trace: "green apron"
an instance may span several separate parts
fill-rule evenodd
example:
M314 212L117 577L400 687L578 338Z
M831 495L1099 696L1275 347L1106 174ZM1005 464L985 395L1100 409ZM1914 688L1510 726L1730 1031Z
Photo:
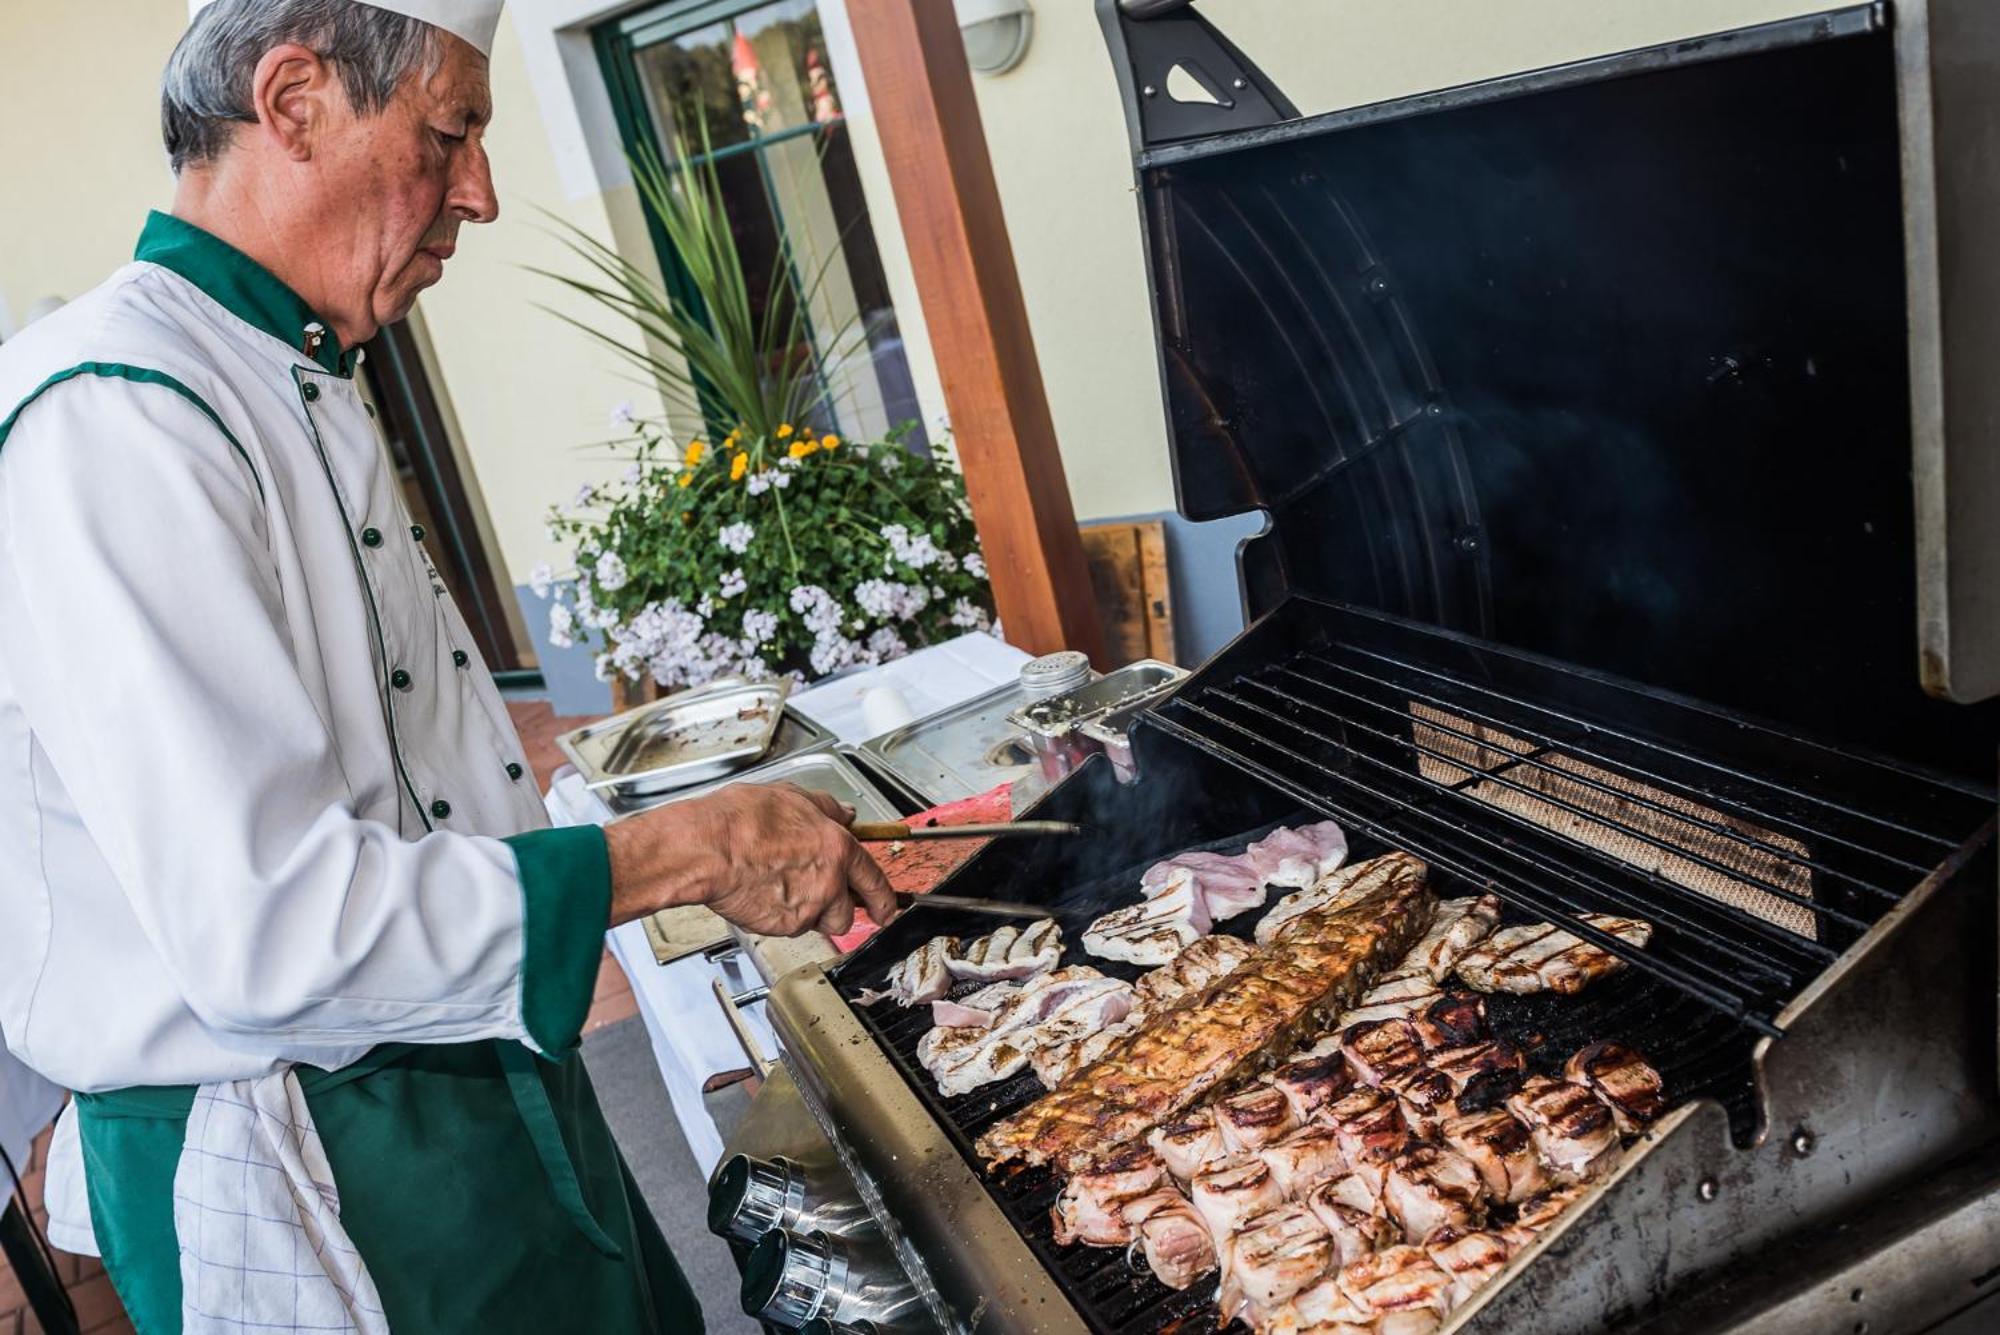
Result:
M339 1189L341 1221L369 1267L394 1335L500 1335L575 1331L603 1335L680 1335L704 1329L699 1306L661 1236L605 1124L580 1058L544 1062L516 1043L485 1042L455 1045L390 1045L335 1073L300 1066L297 1071ZM173 1183L195 1090L182 1085L77 1096L76 1103L92 1220L105 1265L140 1335L178 1335L182 1286L172 1207Z

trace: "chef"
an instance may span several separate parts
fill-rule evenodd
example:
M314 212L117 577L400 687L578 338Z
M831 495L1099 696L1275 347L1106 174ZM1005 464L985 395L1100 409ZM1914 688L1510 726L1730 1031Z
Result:
M482 138L490 114L487 61L501 0L203 0L163 75L163 131L177 181L172 211L146 219L132 264L0 349L0 1039L32 1068L75 1091L49 1174L53 1231L72 1248L95 1243L139 1331L604 1332L699 1330L701 1315L621 1161L575 1052L610 924L697 901L758 932L843 931L857 899L886 920L893 898L830 800L789 788L738 786L602 830L549 829L515 729L409 518L355 377L360 345L440 278L466 224L492 221L498 208ZM529 349L493 375L534 375Z

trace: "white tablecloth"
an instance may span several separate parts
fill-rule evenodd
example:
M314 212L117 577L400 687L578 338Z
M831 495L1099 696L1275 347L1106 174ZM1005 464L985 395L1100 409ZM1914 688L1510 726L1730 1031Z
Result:
M26 1172L27 1153L33 1138L53 1120L62 1106L64 1091L30 1071L0 1043L0 1146L19 1172ZM4 1197L12 1188L0 1171L0 1207L4 1207Z
M632 982L635 998L678 1121L704 1174L712 1173L723 1152L723 1141L702 1099L703 1087L712 1076L744 1068L748 1062L713 993L712 981L720 976L733 993L759 984L754 966L740 954L720 963L695 954L665 966L657 964L642 923L633 921L607 934L607 945ZM862 698L875 687L889 686L901 696L914 718L926 717L1016 678L1028 655L988 635L974 633L876 668L865 669L793 695L789 703L849 743L863 742L874 732L863 720ZM558 825L605 822L611 814L572 771L557 776L545 801ZM758 1003L741 1010L769 1059L780 1049Z

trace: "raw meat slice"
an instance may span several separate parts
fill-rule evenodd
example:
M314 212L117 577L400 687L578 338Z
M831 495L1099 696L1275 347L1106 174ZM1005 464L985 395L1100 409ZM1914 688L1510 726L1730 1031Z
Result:
M1479 1172L1469 1160L1448 1150L1426 1145L1407 1152L1390 1163L1383 1199L1388 1214L1402 1226L1406 1242L1419 1242L1442 1229L1469 1230L1484 1223L1483 1185Z
M959 938L943 935L927 942L889 971L884 989L863 991L858 998L865 1005L887 998L906 1008L938 999L947 993L952 984L949 963L959 947Z
M1128 1201L1123 1209L1126 1221L1137 1230L1144 1257L1155 1276L1167 1287L1182 1291L1218 1264L1214 1241L1203 1219L1184 1196L1168 1187Z
M1196 940L1207 934L1212 924L1203 901L1190 882L1181 882L1166 888L1158 895L1103 915L1088 926L1083 935L1084 949L1094 956L1149 966L1166 964Z
M1072 1176L1065 1185L1050 1213L1056 1243L1060 1245L1122 1246L1131 1242L1135 1236L1133 1224L1124 1217L1125 1204L1162 1187L1166 1170L1157 1153L1141 1145L1115 1154L1093 1171Z
M1346 858L1348 847L1345 835L1335 822L1324 821L1301 827L1281 827L1247 847L1244 856L1263 885L1306 889L1340 868Z
M991 983L959 999L941 998L931 1003L933 1024L945 1028L959 1027L990 1028L1005 1003L1020 992L1020 985L1010 981Z
M1181 886L1190 886L1199 897L1210 917L1219 921L1262 907L1267 893L1261 879L1244 858L1198 851L1178 855L1149 869L1141 881L1142 895L1155 896Z
M962 946L945 964L953 977L966 980L985 981L1028 978L1055 968L1060 959L1062 948L1060 928L1054 919L1041 919L1022 926L1010 924Z

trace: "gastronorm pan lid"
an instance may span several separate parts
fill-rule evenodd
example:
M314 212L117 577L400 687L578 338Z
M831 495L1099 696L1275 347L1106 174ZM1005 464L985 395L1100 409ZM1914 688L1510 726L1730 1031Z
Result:
M2000 59L2000 9L1963 0L1862 5L1353 110L1304 117L1190 5L1099 0L1131 127L1180 511L1199 521L1261 508L1271 524L1239 557L1248 611L1261 616L1295 592L1361 605L1650 683L1919 761L1991 776L1994 731L1925 693L1975 700L2000 689L2000 445L1973 429L2000 416L2000 249L1970 239L1999 209L2000 110L1960 80ZM1175 103L1164 75L1178 61L1221 99L1213 107ZM1938 265L1949 266L1951 309L1937 302ZM1961 57L1931 66L1948 35Z

